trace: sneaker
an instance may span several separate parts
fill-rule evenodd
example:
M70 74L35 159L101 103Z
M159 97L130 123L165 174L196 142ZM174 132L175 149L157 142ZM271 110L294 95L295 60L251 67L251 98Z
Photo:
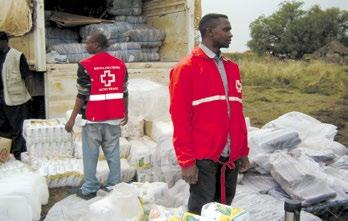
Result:
M95 197L96 197L96 192L91 193L87 194L83 194L82 191L82 189L80 189L76 192L76 196L77 196L82 199L87 200L89 200Z
M112 186L102 186L100 189L104 191L109 193L110 192L114 189L113 188Z

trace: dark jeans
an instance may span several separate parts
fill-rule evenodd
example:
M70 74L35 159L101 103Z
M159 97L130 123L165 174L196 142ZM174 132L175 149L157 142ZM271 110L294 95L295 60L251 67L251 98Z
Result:
M199 170L198 179L198 183L190 185L190 195L188 203L188 208L189 212L194 213L200 215L201 213L202 206L210 202L221 202L220 185L220 172L222 165L211 160L199 160L195 162ZM225 178L226 204L230 205L235 194L237 182L238 172L239 166L239 162L235 162L236 167L233 169L226 168L225 174Z
M26 151L26 146L25 141L22 135L22 131L23 123L24 119L27 119L28 115L28 103L20 105L12 106L7 106L2 95L0 95L0 136L6 137L12 139L11 151L14 155L16 159L20 159L20 153Z

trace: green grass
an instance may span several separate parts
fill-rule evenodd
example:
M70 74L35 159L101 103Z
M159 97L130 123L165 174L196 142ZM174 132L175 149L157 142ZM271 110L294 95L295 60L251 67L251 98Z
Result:
M250 117L252 125L259 127L272 120L290 111L298 111L309 115L323 122L334 124L340 129L336 139L348 147L348 66L324 63L319 61L314 61L310 62L289 60L280 60L270 57L262 57L254 55L251 52L243 54L229 54L227 55L238 62L242 76L243 83L245 115Z

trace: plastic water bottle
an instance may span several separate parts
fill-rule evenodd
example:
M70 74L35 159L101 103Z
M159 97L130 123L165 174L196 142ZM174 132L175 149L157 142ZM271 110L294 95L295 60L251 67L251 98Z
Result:
M301 204L302 203L296 200L286 200L284 204L285 215L284 220L285 221L300 221Z

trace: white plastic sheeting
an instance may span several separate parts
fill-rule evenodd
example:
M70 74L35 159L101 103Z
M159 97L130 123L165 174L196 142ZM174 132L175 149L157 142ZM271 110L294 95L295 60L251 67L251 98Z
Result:
M167 87L158 83L145 79L138 78L136 79L130 79L128 82L129 101L128 106L129 112L129 116L142 116L146 120L150 121L161 120L166 120L170 119L169 112L169 93Z
M302 141L298 146L318 150L332 150L334 154L341 156L347 153L347 148L343 145L333 140L337 132L337 127L330 124L322 123L314 118L305 114L298 112L289 112L270 122L263 126L263 128L283 128L292 129L298 132L299 136Z
M284 221L284 207L283 202L276 199L269 195L259 193L253 189L246 185L238 185L236 195L232 203L232 207L236 207L243 208L249 212L250 218L251 221L263 221L267 220L274 221ZM321 219L309 213L302 211L300 219L302 221L320 221Z
M12 196L0 196L0 220L5 221L32 221L33 217L32 211L32 207L31 206L24 196L14 195L10 195ZM20 210L20 212L17 211Z
M316 203L327 200L336 196L335 191L331 189L324 179L320 177L316 176L316 174L304 164L304 162L296 159L285 153L273 154L270 161L272 166L271 173L274 178L289 195L294 198L303 201L304 204L311 204Z
M144 212L137 196L137 191L135 187L129 184L124 183L120 183L114 187L114 189L111 193L102 199L93 203L89 207L89 220L107 221L114 220L117 216L117 220L130 221L142 221L144 216Z
M14 173L10 175L2 177L0 180L0 204L7 206L1 207L0 212L0 217L5 217L7 216L16 218L22 216L13 212L16 210L21 212L23 208L23 213L26 214L31 215L33 220L39 220L41 213L41 205L47 204L49 195L47 186L46 181L43 177L36 173L30 172L23 172L19 173ZM28 210L28 205L32 211L30 213Z
M153 160L154 162L154 170L157 178L161 181L168 183L169 187L171 187L182 177L181 173L181 169L177 162L176 156L172 141L172 137L167 137L163 136L160 140L156 149Z
M291 149L297 146L301 141L297 132L293 130L289 129L277 128L272 128L268 129L263 129L252 131L248 135L249 146L251 150L250 152L251 158L259 153L271 153L276 150Z
M121 127L122 136L127 138L136 137L140 137L144 136L144 121L142 116L128 116L128 123L125 125Z
M173 135L173 130L174 130L173 126L172 121L152 121L154 122L149 122L145 123L145 133L149 136L156 142L158 143L163 138L167 137L171 138Z

